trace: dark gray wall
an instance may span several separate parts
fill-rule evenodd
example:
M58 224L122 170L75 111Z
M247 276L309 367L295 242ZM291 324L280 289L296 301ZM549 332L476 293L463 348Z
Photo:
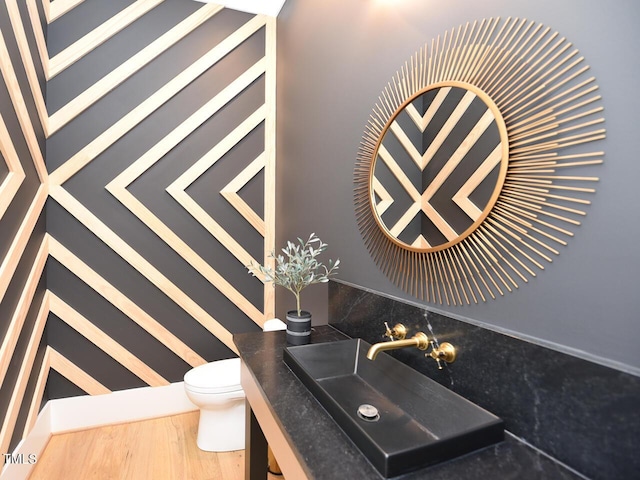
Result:
M388 2L369 0L329 0L322 2L288 0L278 19L278 246L288 239L314 231L329 244L329 256L342 259L339 276L343 281L407 299L413 299L393 285L381 272L368 254L358 229L353 209L353 169L359 144L371 109L393 74L425 43L462 23L492 17L521 17L556 29L579 49L597 80L603 100L607 138L597 146L606 152L604 165L597 170L601 180L586 218L569 244L547 269L514 292L487 303L462 307L433 307L455 317L502 331L628 371L640 373L640 318L637 292L640 252L636 245L640 228L636 194L640 165L637 159L636 116L640 108L640 99L633 93L635 80L640 74L637 50L640 45L640 4L632 0L620 0L606 5L594 0L515 2L506 0L441 2L418 0ZM305 308L313 310L315 323L326 321L326 289L316 285L303 293ZM292 300L286 292L279 295L278 314L289 308Z

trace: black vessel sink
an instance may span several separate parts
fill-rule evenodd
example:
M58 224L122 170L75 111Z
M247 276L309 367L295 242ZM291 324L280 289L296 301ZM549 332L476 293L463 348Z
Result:
M374 362L365 358L370 344L360 339L348 340L284 348L284 361L379 472L386 477L395 476L452 458L501 441L504 437L504 426L502 420L388 355L379 355Z

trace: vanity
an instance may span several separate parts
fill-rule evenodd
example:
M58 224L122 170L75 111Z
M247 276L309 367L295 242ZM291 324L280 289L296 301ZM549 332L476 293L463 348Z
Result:
M241 383L247 398L247 427L245 458L245 478L249 480L266 479L267 463L267 443L271 448L285 477L290 480L315 479L380 479L384 478L365 457L305 386L283 361L283 350L286 346L285 332L275 332L234 334L234 340L242 360ZM584 478L505 431L505 440L456 458L391 478L437 480L454 478L459 480L484 478L515 479L575 479ZM328 325L314 327L311 343L334 342L350 338L333 327Z

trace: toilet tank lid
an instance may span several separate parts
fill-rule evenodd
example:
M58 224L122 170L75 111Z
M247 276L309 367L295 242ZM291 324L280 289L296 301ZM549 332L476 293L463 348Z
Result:
M234 358L211 362L194 368L187 372L184 377L185 384L199 389L205 389L210 393L220 393L241 390L240 379L240 358Z

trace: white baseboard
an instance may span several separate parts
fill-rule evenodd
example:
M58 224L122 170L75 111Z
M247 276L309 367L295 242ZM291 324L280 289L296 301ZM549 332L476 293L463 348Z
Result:
M30 455L35 455L36 459L42 454L51 435L61 433L173 415L197 410L196 406L190 402L184 390L183 381L160 387L145 387L114 392L104 395L72 397L48 401L39 414L34 427L27 437L20 442L12 455L12 459L21 459L22 463L6 463L0 475L0 480L27 480L35 464L29 463Z
M135 421L172 415L197 410L196 406L190 402L184 390L183 381L160 387L145 387L113 392L109 394L92 396L83 396L52 400L47 403L51 405L51 433L56 434L108 425Z

